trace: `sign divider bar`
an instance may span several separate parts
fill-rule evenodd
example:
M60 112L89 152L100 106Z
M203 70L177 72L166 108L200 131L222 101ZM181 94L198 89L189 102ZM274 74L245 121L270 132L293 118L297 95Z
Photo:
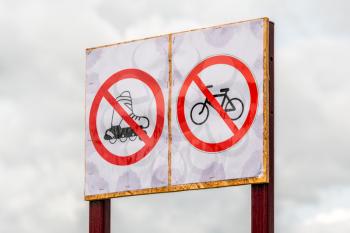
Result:
M169 88L168 95L168 116L167 114L168 120L168 186L172 186L172 173L171 169L172 161L172 150L172 119L171 115L172 111L171 107L172 101L172 87L173 83L172 74L172 48L173 38L172 34L169 34L168 47L168 63L169 67L168 90Z

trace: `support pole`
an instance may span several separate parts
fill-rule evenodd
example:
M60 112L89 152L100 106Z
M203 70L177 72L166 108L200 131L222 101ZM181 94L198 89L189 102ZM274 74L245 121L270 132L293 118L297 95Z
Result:
M110 212L111 214L110 205L110 199L105 200L90 201L89 204L89 233L110 233Z
M269 88L269 103L270 105L269 122L269 183L265 184L256 184L252 185L251 190L251 200L252 204L251 217L251 233L274 233L274 24L271 22L269 22Z

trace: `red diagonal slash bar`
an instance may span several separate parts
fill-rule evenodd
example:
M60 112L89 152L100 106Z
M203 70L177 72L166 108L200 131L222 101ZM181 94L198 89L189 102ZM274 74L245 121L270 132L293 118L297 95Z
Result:
M194 75L193 80L197 85L202 92L206 97L213 107L218 113L233 133L234 134L236 134L239 130L232 120L221 106L216 99L211 93L206 86L201 80L198 76L199 75Z
M151 139L150 138L144 131L129 115L112 95L107 91L105 91L104 94L105 99L109 102L109 103L118 113L126 122L137 135L142 139L144 143L149 145L151 143Z

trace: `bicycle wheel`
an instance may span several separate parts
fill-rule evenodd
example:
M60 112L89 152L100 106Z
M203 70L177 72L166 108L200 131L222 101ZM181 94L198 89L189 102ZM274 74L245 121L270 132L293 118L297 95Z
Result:
M207 120L209 115L209 111L208 106L201 102L194 105L191 110L190 116L193 123L197 125L202 125Z
M244 111L244 105L242 101L238 98L232 98L226 103L225 110L232 120L236 120L240 118L242 115Z

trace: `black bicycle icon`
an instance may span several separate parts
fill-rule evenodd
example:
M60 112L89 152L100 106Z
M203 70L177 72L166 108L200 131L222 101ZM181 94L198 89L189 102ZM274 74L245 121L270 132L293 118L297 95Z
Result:
M231 89L227 88L222 88L219 94L214 94L214 98L222 97L221 106L224 110L229 116L232 120L236 120L240 118L242 116L244 109L244 105L241 99L237 98L230 98L227 93ZM206 98L204 102L200 102L195 104L192 108L190 114L191 119L193 123L197 125L201 125L206 122L209 116L209 109L208 105L212 106L208 99ZM214 86L212 85L208 85L207 88L211 88Z

